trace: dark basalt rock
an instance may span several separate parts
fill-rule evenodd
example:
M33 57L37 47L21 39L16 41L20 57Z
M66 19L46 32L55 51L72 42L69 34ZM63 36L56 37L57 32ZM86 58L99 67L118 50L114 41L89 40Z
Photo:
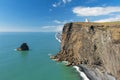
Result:
M18 48L16 49L19 51L28 51L29 49L28 45L26 44L28 43L24 43Z

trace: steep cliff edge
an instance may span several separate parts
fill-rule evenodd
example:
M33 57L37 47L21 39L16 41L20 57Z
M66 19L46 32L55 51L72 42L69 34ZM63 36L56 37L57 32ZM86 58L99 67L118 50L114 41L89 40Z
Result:
M105 73L106 72L111 75L115 76L118 79L116 80L120 80L120 22L106 23L93 23L87 22L89 23L83 22L75 22L73 23L69 23L65 24L63 30L62 34L61 51L54 57L56 58L60 61L67 61L72 65L76 65L83 64L87 65L91 69L95 67L101 71L101 73Z

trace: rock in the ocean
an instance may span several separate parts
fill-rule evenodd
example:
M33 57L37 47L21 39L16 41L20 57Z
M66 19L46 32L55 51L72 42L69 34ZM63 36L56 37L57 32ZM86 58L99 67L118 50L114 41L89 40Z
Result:
M29 50L29 48L27 44L28 43L24 43L18 48L16 49L19 51L25 51Z

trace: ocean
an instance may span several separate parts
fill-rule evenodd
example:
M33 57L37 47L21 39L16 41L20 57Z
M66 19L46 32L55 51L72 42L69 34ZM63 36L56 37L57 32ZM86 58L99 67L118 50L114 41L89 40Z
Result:
M64 64L60 62L56 62L50 59L49 56L50 55L54 55L58 53L60 49L60 44L55 38L55 33L51 33L33 32L29 33L31 32L1 32L0 35L0 80L81 80L81 78L76 69L72 67L68 67L64 65ZM27 43L30 49L29 51L16 51L15 49L19 47L23 42Z

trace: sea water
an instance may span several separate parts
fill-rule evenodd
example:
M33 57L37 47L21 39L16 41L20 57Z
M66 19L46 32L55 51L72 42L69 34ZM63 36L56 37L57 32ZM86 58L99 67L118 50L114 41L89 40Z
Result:
M60 44L55 38L55 33L29 33L11 32L7 33L5 32L1 32L0 35L0 80L81 80L79 75L77 71L72 67L68 67L63 64L59 62L56 62L50 59L49 56L50 55L55 55L60 49ZM19 47L23 42L27 43L30 49L29 51L16 51L15 49Z

